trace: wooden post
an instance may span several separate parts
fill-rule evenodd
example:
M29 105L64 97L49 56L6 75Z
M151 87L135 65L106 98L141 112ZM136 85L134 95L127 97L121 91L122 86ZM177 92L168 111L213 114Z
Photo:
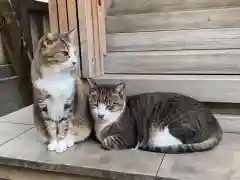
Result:
M104 74L104 56L106 52L105 23L104 0L49 0L49 7L50 21L51 31L56 32L65 32L74 28L78 28L78 37L75 43L78 47L79 63L79 76L92 78L93 77L99 76Z

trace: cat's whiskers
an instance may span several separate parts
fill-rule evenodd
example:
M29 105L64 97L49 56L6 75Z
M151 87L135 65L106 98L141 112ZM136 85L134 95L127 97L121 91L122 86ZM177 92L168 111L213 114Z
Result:
M103 129L110 125L118 120L123 112L123 110L121 110L114 112L109 111L104 104L100 103L97 108L92 109L92 113L94 117L95 121L94 127L96 134L97 137L100 138L100 135ZM101 119L99 116L99 115L103 117Z

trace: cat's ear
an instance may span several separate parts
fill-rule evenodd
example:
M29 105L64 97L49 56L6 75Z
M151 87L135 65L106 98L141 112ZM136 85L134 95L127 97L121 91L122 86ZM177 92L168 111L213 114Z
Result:
M87 79L87 80L91 89L95 89L99 86L96 84L97 83L92 80L93 79L87 78Z
M73 43L77 37L77 28L75 28L67 32L67 35L71 43Z
M125 83L121 82L122 83L117 84L115 88L114 87L114 91L119 93L124 91L125 87Z

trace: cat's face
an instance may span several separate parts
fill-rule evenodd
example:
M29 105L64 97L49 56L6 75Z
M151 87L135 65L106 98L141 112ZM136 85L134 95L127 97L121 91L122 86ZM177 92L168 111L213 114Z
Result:
M93 85L95 86L92 90L89 96L89 103L92 115L95 120L101 123L108 122L113 122L119 119L119 118L124 111L126 103L124 92L123 93L125 86L122 82L114 87L108 87Z
M56 71L60 71L66 69L70 69L75 67L77 62L76 48L73 42L74 42L74 38L76 38L76 29L75 29L65 33L60 34L48 33L43 39L41 45L41 52L43 59L43 65L46 67L55 69Z

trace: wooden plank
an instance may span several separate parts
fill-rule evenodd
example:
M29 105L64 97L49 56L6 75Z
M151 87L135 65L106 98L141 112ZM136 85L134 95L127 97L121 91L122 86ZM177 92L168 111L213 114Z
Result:
M104 54L105 55L107 51L106 48L106 28L105 17L106 19L105 14L105 2L104 0L100 0L101 5L98 6L99 21L99 25L100 41L100 46L102 54ZM104 66L102 63L102 67Z
M49 10L50 26L51 31L54 32L59 32L58 18L57 5L57 0L49 0L48 4Z
M240 74L240 50L236 49L230 50L199 50L177 51L157 51L135 52L116 52L108 53L105 59L105 73L135 74L139 74L143 73L148 74Z
M68 174L60 173L54 173L50 172L33 170L26 168L15 167L0 165L0 178L4 179L13 180L44 180L42 179L47 180L104 180L101 178L97 178L84 176L80 176Z
M49 20L49 16L47 15L43 15L43 24L42 22L43 26L43 33L46 34L50 32L50 27Z
M100 43L99 25L98 10L98 1L100 0L92 0L91 2L92 14L93 30L94 49L94 57L95 69L96 67L95 72L96 76L102 75L98 73L101 71L101 63L100 65L101 60Z
M33 15L29 15L30 27L31 34L32 44L33 51L34 53L37 47L37 42L38 44L40 34L39 33L39 28L42 28L38 26L40 24L37 24L37 21L39 21L39 17L37 17Z
M214 9L206 10L190 11L186 11L163 13L152 13L142 14L128 15L107 16L107 33L128 32L150 31L165 30L173 30L190 29L213 28L236 28L240 27L240 8L226 8L224 9Z
M74 44L77 48L78 66L77 64L78 68L78 74L81 78L81 63L80 58L81 60L80 55L81 57L80 52L80 40L78 28L78 24L77 11L77 7L76 0L67 0L68 17L68 20L69 30L71 30L76 28L78 32L78 35L76 39L74 39Z
M145 32L129 33L125 33L107 34L107 47L108 51L139 51L162 50L182 50L205 49L223 49L240 48L240 40L239 42L240 34L240 28L228 28L224 29L210 29L190 30L168 31Z
M105 16L104 1L102 0L98 0L97 10L98 14L98 27L99 41L99 45L100 59L99 64L98 75L103 75L104 73L104 57L106 53L106 31L105 20Z
M122 81L126 83L126 94L130 95L147 92L154 92L158 91L165 92L175 92L184 94L195 98L201 101L206 102L223 102L240 103L240 96L239 92L240 86L240 76L236 75L231 75L227 76L223 75L116 75L112 75L107 74L95 78L97 83L104 84L114 84L118 83Z
M67 32L68 30L68 22L67 7L67 3L66 1L68 0L57 0L58 7L58 11L59 25L60 33Z
M80 38L81 48L81 55L82 69L82 73L83 77L93 77L95 74L95 69L94 65L95 65L94 57L94 53L93 34L93 26L91 14L91 1L85 0L77 0L78 15L79 27Z
M240 5L240 1L238 0L183 0L147 0L149 1L143 0L130 0L132 1L126 0L111 0L111 4L109 8L108 9L108 15L125 14L145 13L156 12L169 12L173 11L192 10L208 8L212 8L231 7L239 7Z

